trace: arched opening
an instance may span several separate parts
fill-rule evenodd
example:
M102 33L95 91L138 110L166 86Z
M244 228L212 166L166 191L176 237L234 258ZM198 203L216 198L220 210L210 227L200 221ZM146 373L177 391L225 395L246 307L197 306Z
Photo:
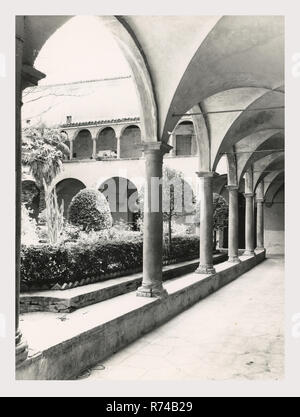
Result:
M81 160L84 159L92 159L93 151L93 145L91 133L86 129L84 129L79 132L76 137L73 144L73 159Z
M60 132L65 144L66 145L67 145L69 149L71 148L70 139L69 141L68 133L64 130ZM64 160L70 160L71 155L68 156L64 155Z
M29 211L31 217L37 220L38 218L40 207L41 194L39 189L34 181L28 180L24 180L26 181L22 181L22 191L21 200L23 204L24 202L26 207Z
M175 150L176 156L188 156L197 155L197 146L194 129L194 124L190 121L184 121L179 123L175 130Z
M74 123L85 125L91 121L115 120L131 118L140 118L142 137L149 141L157 141L157 114L156 103L152 83L144 57L134 35L127 26L123 19L116 16L64 16L60 18L56 16L50 16L44 17L44 26L49 28L44 34L40 26L40 16L28 18L28 27L34 27L25 45L29 64L48 76L39 83L39 106L34 107L36 102L31 99L28 94L24 97L23 116L24 120L30 119L34 125L46 120L46 124L63 125L69 118ZM118 91L117 95L107 91L102 92L96 97L97 93L90 83L102 81L106 86L113 87ZM54 87L49 94L42 89L46 86ZM85 105L77 105L83 100ZM32 39L36 49L32 48ZM119 99L126 96L126 100Z
M113 220L114 225L116 225L121 222L121 223L125 223L130 226L132 230L137 230L137 221L139 216L138 207L138 192L137 188L134 183L127 179L122 177L114 177L107 180L100 185L99 190L101 192L105 195L109 204Z
M87 187L80 181L76 179L72 178L68 178L61 181L56 185L56 190L58 198L59 203L60 205L63 200L64 202L64 217L67 218L67 216L68 208L73 197L81 190Z
M139 127L134 125L125 128L121 136L120 143L120 157L123 158L134 158L139 159L142 155L142 149L138 146L141 145L141 131Z
M116 158L117 156L117 149L118 145L117 140L114 129L110 127L108 127L101 130L101 131L97 138L96 151L97 157L101 158L102 157L107 157Z

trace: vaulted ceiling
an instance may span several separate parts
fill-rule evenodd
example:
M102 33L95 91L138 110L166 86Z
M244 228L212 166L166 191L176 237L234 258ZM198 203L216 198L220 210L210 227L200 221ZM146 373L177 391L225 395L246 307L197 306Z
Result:
M279 16L118 16L116 17L100 17L116 34L115 27L121 24L126 30L135 44L140 54L137 59L144 62L147 74L143 73L137 80L138 88L152 89L152 95L149 100L147 90L141 97L142 106L147 100L151 102L151 116L155 121L153 129L145 132L145 141L157 130L157 139L168 142L170 134L184 113L196 113L198 136L203 142L199 149L205 150L205 160L199 164L208 169L215 170L222 156L230 152L236 159L237 181L241 180L247 169L252 168L254 172L254 181L256 185L273 170L282 172L284 168L284 80L284 18ZM57 29L71 18L71 16L25 16L25 26L24 63L32 65L39 51L47 40ZM130 61L131 55L123 35L117 40ZM279 182L284 179L281 175Z

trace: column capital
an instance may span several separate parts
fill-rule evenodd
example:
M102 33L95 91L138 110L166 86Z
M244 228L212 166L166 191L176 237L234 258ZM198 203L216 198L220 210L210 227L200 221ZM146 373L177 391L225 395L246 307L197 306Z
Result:
M201 172L196 172L196 175L200 178L213 178L217 176L218 176L215 172L211 171L212 172L208 172L200 171Z
M237 191L239 190L239 186L235 185L226 185L225 188L229 190L227 191Z
M148 153L161 153L162 156L167 153L172 149L172 146L171 146L164 142L158 141L156 142L144 142L140 145L138 147L147 154Z
M47 76L30 65L24 64L22 66L22 90L23 90L28 87L36 86L40 80L46 77Z
M256 202L259 203L264 203L265 199L264 201L264 198L256 197Z
M244 193L245 198L253 198L254 197L254 193Z

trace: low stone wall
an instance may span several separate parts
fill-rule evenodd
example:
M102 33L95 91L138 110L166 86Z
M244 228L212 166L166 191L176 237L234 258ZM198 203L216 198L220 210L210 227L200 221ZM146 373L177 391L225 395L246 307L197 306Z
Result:
M20 313L39 312L59 312L70 313L78 309L110 299L129 292L134 291L142 284L142 274L133 274L126 277L118 278L95 284L91 284L80 288L76 287L63 291L54 290L25 293L20 293ZM199 259L169 265L163 267L163 280L166 281L192 272L196 270L199 264ZM214 264L216 265L227 260L227 253L214 255Z
M29 359L17 370L16 376L17 380L65 380L72 379L88 368L107 358L112 354L170 319L204 298L223 287L254 267L265 259L265 252L261 251L255 256L247 258L243 256L241 264L232 264L227 262L220 264L215 275L200 275L192 274L188 275L188 281L184 277L178 279L177 287L169 292L169 296L164 299L147 299L140 301L138 306L122 314L121 310L118 317L108 321L92 329L81 333L76 336L48 348ZM180 279L183 283L180 287Z

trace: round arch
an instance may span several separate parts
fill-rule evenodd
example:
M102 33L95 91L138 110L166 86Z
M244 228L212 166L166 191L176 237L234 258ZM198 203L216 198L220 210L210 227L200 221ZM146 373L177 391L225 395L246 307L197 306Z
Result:
M235 146L237 152L241 151L241 155L237 154L237 167L238 183L239 183L248 169L257 161L261 159L270 154L270 149L274 150L275 149L279 150L284 148L284 134L283 130L275 130L275 134L273 130L267 130L258 132L246 137ZM249 153L246 152L249 148ZM254 152L250 153L250 150Z
M72 199L78 192L86 187L83 182L77 179L73 178L65 178L57 183L56 185L56 189L59 205L63 200L64 204L64 217L67 218L68 216L68 209Z
M228 129L224 137L222 138L220 143L214 143L213 146L214 149L212 153L212 169L215 169L223 153L226 152L245 138L261 131L274 129L279 130L284 128L284 109L282 108L284 105L284 94L277 91L267 91L258 98L251 102L251 104L246 107L245 111L240 112L234 120L228 127ZM237 92L240 89L236 89Z
M133 31L124 17L120 16L97 16L102 24L105 26L115 39L128 64L135 82L136 90L139 102L140 111L141 129L143 141L153 142L158 140L157 106L155 94L146 58L140 45ZM25 41L23 49L24 62L33 66L36 58L39 52L47 41L59 28L70 20L74 16L20 16L19 19L26 19L24 37Z
M142 145L141 135L141 131L139 127L135 125L130 125L124 129L120 138L120 158L137 158L135 159L141 158L142 154L141 143Z
M192 106L219 92L235 88L251 87L273 89L280 87L284 81L284 21L281 17L263 16L222 16L208 31L189 63L178 83L174 93L160 118L163 119L161 124L163 140L167 140L167 132L173 129L181 115L186 113ZM198 75L201 70L201 77Z
M107 155L116 157L117 155L118 142L115 131L112 127L108 126L107 126L102 128L99 132L97 136L96 145L96 154L100 156L101 155L107 154Z
M253 191L255 192L259 183L268 175L270 175L273 171L284 170L284 152L279 152L281 153L276 153L268 155L260 159L254 163L253 168Z
M93 144L91 132L87 129L81 129L77 134L74 140L73 141L73 159L81 160L88 159L92 159L93 153Z
M279 171L270 177L270 179L266 182L265 182L268 178L268 176L264 178L266 179L264 181L265 185L264 196L266 203L270 203L272 204L274 200L276 194L284 184L284 171L282 170L283 171Z
M109 204L114 224L121 222L128 224L133 230L137 230L137 221L139 216L138 203L138 195L139 197L137 186L130 180L126 178L122 177L111 177L103 182L99 187L99 191L103 193L107 199Z

